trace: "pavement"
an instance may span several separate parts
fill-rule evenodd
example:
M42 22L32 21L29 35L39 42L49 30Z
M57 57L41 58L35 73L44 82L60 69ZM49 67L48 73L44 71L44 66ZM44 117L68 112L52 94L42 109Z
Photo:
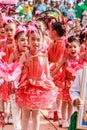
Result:
M41 113L40 119L41 117L40 126L40 130L69 130L64 128L60 127L59 128L58 121L55 121L55 122L52 120L48 120L44 117L46 116L47 118L47 111L41 111L40 115ZM0 128L0 130L13 130L13 125L7 125L3 128ZM32 130L32 119L30 119L29 124L29 130Z

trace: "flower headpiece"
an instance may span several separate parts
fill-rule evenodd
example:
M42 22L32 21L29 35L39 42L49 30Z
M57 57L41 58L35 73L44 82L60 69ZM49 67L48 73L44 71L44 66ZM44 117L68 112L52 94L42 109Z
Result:
M18 26L18 27L15 32L14 38L16 39L16 36L21 32L25 32L26 34L26 27L24 26Z
M29 23L28 28L27 34L30 35L32 31L33 32L38 33L38 30L39 28L35 21Z

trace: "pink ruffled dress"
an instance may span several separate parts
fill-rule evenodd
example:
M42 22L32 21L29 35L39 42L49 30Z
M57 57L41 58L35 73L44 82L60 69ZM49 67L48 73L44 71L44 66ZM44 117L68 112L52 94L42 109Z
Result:
M17 81L16 80L21 73L21 65L20 64L15 62L15 63L8 64L7 62L2 62L4 61L0 60L0 88L1 98L6 101L7 101L9 97L8 98L9 94L10 90L9 91L10 88L8 87L11 87L11 83L13 83L13 81ZM1 56L1 52L0 54Z
M80 62L79 60L78 60L71 59L67 60L67 66L65 66L64 72L65 70L64 74L65 72L65 79L64 83L65 81L65 86L62 90L62 94L61 92L62 96L62 100L65 101L70 101L71 102L72 101L69 93L70 86L72 82L75 78L77 71L79 71L83 66Z
M55 86L51 79L50 80L49 69L48 62L48 58L47 54L46 54L42 52L38 52L36 55L32 55L29 53L25 56L26 58L26 60L23 67L22 75L21 75L19 87L16 94L17 99L16 100L18 104L19 105L26 108L31 109L50 109L52 106L54 101L55 103L57 95L58 94L58 90Z

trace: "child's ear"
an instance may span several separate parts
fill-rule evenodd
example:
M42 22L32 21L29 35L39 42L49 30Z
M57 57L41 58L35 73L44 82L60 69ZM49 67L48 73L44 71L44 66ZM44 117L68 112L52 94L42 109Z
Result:
M16 38L15 43L17 45L18 40Z
M55 30L53 30L54 37L56 35L58 35L57 31Z

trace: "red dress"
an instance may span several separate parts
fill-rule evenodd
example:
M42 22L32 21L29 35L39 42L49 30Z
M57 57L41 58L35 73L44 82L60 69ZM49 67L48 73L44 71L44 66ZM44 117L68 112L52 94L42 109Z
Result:
M50 63L50 72L53 72L56 68L57 66L64 57L65 55L65 41L61 39L59 40L58 41L58 42L51 44L49 48L48 49L48 55ZM58 88L58 93L59 91L58 96L60 100L61 97L61 91L64 84L64 73L62 72L62 68L54 75L53 80L53 81Z
M57 62L57 63L63 58L65 51L65 43L61 38L58 42L51 44L49 48L48 49L48 57L50 62L53 63Z
M13 40L9 41L10 40L5 39L5 41L1 43L1 48L2 46L1 51L3 51L5 54L5 56L3 56L3 62L9 63L9 58L11 53L13 53L14 47L14 45ZM6 80L4 83L5 84L3 84L1 89L2 97L3 100L7 101L9 96L9 91L8 93L9 89L8 91L9 84Z
M68 61L67 59L67 66L65 66L64 72L65 70L64 74L65 73L64 77L65 79L64 83L65 85L63 89L62 90L62 94L61 92L62 96L62 100L65 101L70 101L71 102L72 101L69 93L70 86L72 82L75 78L77 71L79 71L83 66L80 62L80 60L69 59Z
M25 58L26 60L23 68L23 72L20 80L20 84L18 89L17 92L16 97L17 95L17 102L20 106L30 109L50 109L55 101L58 93L58 89L55 87L54 83L50 80L49 75L50 77L49 73L48 58L47 54L46 54L42 52L39 52L35 55L31 55L29 52L26 56L25 54Z

